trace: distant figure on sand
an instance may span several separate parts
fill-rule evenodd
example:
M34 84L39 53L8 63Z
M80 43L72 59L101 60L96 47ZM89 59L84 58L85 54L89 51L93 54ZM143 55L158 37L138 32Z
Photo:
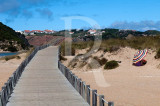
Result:
M144 49L146 50L140 50L134 55L133 64L133 65L138 66L144 66L147 62L148 61L144 60L144 57L147 55L148 51L149 50Z

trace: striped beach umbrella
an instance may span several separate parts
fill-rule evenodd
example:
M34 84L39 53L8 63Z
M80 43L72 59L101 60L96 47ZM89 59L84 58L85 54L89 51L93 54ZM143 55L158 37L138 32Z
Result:
M147 55L148 51L147 49L143 50L140 50L134 55L133 62L134 63L136 64L137 63L143 59L145 59L143 58Z

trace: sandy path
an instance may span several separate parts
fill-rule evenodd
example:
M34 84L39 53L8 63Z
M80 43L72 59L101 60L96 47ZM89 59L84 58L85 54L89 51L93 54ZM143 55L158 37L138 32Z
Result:
M137 51L129 48L125 48L121 50L114 54L107 53L103 56L105 57L109 60L118 60L122 61L122 62L118 68L111 70L105 70L102 68L96 70L89 70L85 71L82 69L77 69L71 70L84 81L91 86L92 89L97 89L99 94L101 94L105 95L105 100L109 101L113 101L115 102L115 106L159 106L160 104L160 70L156 67L160 64L160 60L156 60L154 59L155 53L151 51L150 50L146 58L148 62L145 66L141 67L138 67L132 66L132 61L133 55ZM100 56L102 54L100 53L101 52L93 54L96 56ZM106 80L104 82L103 78L104 79Z
M21 58L22 59L12 59L8 61L2 60L0 60L0 90L3 85L4 87L4 83L6 83L9 78L18 67L20 64L25 58L26 54L24 53L19 55Z

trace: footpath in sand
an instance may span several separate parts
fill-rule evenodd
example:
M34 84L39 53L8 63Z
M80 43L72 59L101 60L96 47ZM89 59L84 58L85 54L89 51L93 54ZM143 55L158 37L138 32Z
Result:
M134 55L137 50L132 49L125 47L127 48L122 48L118 51L115 53L105 53L104 57L108 59L109 60L113 60L122 61L122 63L120 63L118 68L111 70L104 70L103 67L99 68L100 69L89 70L81 68L82 69L73 69L72 71L80 78L88 84L90 84L92 89L96 89L98 90L98 94L102 94L105 95L105 100L110 101L114 101L115 105L116 106L159 106L160 104L160 70L158 67L160 63L160 60L158 60L154 59L155 54L156 53L150 50L145 59L146 59L148 63L144 66L140 67L136 67L132 65L132 60ZM102 55L101 51L98 52L93 54L93 56L98 56L98 57ZM69 59L63 63L67 66L67 64L71 59L67 58Z

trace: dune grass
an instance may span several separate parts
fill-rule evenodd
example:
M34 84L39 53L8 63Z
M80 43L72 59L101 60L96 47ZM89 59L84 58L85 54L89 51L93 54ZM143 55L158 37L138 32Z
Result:
M133 38L128 40L124 39L113 39L103 40L101 43L100 49L106 49L106 51L111 51L109 50L113 48L112 47L118 48L119 47L127 47L125 46L130 47L136 49L146 49L144 48L153 49L159 49L160 43L160 36L142 36L140 37L133 37ZM87 42L82 42L74 43L72 44L72 48L77 49L82 49L91 48L93 46L94 42L93 41L89 41ZM62 47L63 49L64 45L64 43Z
M149 49L156 50L158 54L159 53L158 51L160 47L160 36L137 36L139 37L134 37L131 39L114 39L102 40L101 44L99 48L99 50L103 50L105 52L112 52L116 51L121 47L130 47L132 48L141 50L142 49ZM92 48L95 42L93 41L89 41L85 42L80 42L72 43L72 53L70 54L74 55L75 54L75 50L80 49L88 49L88 52ZM65 44L64 42L61 46L61 51L62 55L64 55L65 45ZM96 43L98 42L97 40Z

